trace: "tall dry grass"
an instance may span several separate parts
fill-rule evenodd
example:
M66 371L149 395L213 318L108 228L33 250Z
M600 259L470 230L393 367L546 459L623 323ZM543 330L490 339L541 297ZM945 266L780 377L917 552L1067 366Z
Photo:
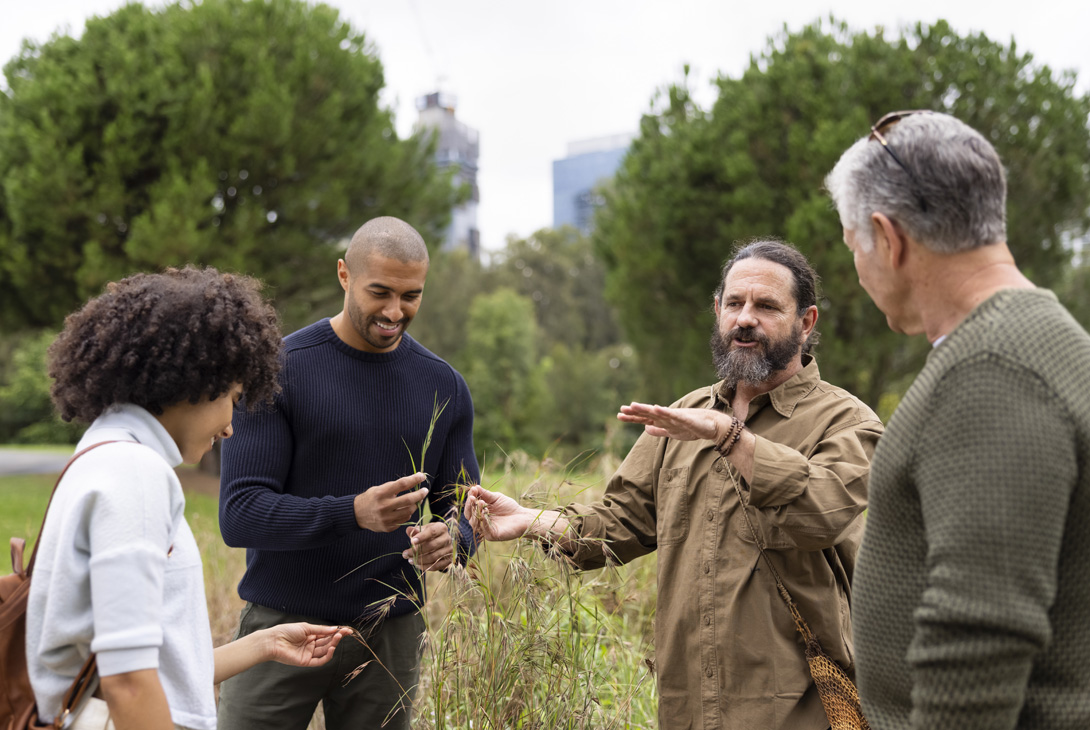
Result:
M553 557L534 541L484 544L466 566L428 575L428 598L423 610L426 624L420 685L415 696L413 727L429 730L525 728L656 728L655 683L646 660L650 656L655 589L654 558L650 556L631 565L584 573ZM507 458L499 474L481 479L487 488L507 493L526 505L547 508L573 501L594 501L604 490L605 479L616 464L598 461L562 466L516 454ZM218 645L233 637L242 604L235 589L244 569L244 551L227 548L220 539L214 512L193 508L188 517L204 556L207 597L214 639ZM309 730L325 730L320 709Z
M656 727L654 683L645 660L650 653L655 586L653 561L582 574L534 541L485 544L465 568L455 567L442 576L429 577L430 596L425 612L428 630L414 727L439 730L461 728L621 728ZM487 487L508 493L525 505L545 509L574 500L591 501L604 490L604 465L589 470L530 464L525 457L509 459L503 476L484 480Z

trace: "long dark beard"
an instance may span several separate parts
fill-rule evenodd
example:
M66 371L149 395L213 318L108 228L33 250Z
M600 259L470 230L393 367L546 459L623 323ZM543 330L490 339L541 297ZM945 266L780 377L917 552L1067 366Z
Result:
M735 328L724 337L719 331L718 323L714 324L710 342L714 365L719 378L725 381L729 389L735 389L739 383L758 385L769 380L774 373L784 370L801 349L801 322L796 321L787 337L774 341L764 335L757 334L753 328ZM758 348L734 348L731 344L734 339L759 342Z

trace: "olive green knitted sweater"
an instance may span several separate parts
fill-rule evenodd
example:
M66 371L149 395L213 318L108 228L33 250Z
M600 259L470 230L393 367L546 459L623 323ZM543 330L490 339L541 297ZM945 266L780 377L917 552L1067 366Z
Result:
M1047 290L1003 290L978 306L931 355L889 424L872 461L869 513L853 586L853 614L858 683L871 728L1087 730L1090 726L1090 337Z

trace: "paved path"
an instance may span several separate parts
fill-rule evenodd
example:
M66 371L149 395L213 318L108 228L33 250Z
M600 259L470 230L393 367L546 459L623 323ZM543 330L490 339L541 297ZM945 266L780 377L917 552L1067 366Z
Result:
M44 473L60 473L71 454L70 452L9 449L0 448L0 475L10 475Z

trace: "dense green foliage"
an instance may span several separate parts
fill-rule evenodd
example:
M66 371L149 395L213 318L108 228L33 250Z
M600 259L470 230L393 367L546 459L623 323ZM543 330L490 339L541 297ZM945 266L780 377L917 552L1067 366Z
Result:
M868 132L871 122L892 109L929 108L949 112L989 136L1007 166L1009 185L1008 240L1020 266L1038 285L1055 286L1066 276L1070 253L1061 242L1088 231L1090 190L1090 97L1076 95L1073 75L1033 64L1032 57L978 35L958 36L942 20L932 26L918 25L891 39L882 32L854 32L830 20L775 37L740 78L720 77L716 103L707 111L695 106L685 82L671 87L657 100L657 111L644 117L640 133L607 195L594 240L608 268L608 297L617 307L627 335L639 354L648 386L656 400L670 400L710 380L707 338L711 327L711 294L717 285L720 267L736 242L766 236L786 238L808 255L824 281L819 327L824 337L818 354L824 376L877 405L884 393L893 392L921 365L926 343L893 334L858 284L837 217L823 189L823 179L847 146ZM703 321L693 318L702 310L710 313Z
M893 334L859 285L822 180L843 150L889 109L923 107L947 110L990 136L1007 165L1010 185L1009 241L1020 265L1039 284L1054 287L1079 320L1090 325L1090 262L1070 266L1068 243L1086 235L1090 223L1090 97L1075 94L1073 76L1035 65L1030 56L979 35L957 36L943 21L897 34L854 31L831 20L775 36L740 77L717 79L718 99L706 110L695 105L686 80L660 93L614 183L607 188L593 243L572 229L542 230L525 239L513 238L484 265L458 252L434 252L422 310L409 331L464 374L474 395L478 448L490 457L519 449L569 458L582 449L622 451L636 430L618 428L617 405L636 399L668 402L714 378L706 343L712 326L711 294L733 243L771 234L798 244L823 276L819 357L825 377L854 391L887 415L922 361L927 343ZM336 243L370 216L390 214L407 218L434 242L460 194L434 169L426 142L397 139L389 112L377 106L383 71L366 40L327 7L294 0L207 0L177 4L154 12L134 4L90 23L80 40L62 36L25 49L4 68L9 89L0 93L0 421L0 440L63 440L72 437L51 418L43 357L48 335L12 334L12 327L52 326L112 277L192 261L259 275L271 285L287 332L341 307L335 273Z
M42 331L17 338L4 372L0 373L0 443L44 443L48 444L75 443L84 430L82 425L63 422L55 412L50 397L50 380L47 374L47 350L57 333L50 331Z
M571 229L542 230L525 239L512 238L486 267L456 251L433 257L421 310L411 330L414 337L458 368L465 376L474 398L476 447L490 459L517 448L537 454L552 450L563 460L580 450L623 450L633 439L614 419L620 404L640 398L638 369L633 350L622 342L614 310L604 299L604 269L586 237Z
M60 35L41 45L29 43L4 68L9 89L0 95L0 295L0 322L7 327L58 325L64 315L112 280L137 270L154 270L190 262L254 274L272 285L286 319L338 286L329 261L336 259L333 245L374 215L397 215L413 222L429 240L436 240L460 192L433 165L431 147L420 139L398 140L390 113L377 103L384 81L382 68L367 40L327 6L295 0L206 0L174 4L155 12L133 3L106 17L90 19L80 39Z
M542 230L527 239L512 239L487 267L457 251L434 254L421 309L409 332L460 370L470 386L476 410L475 434L478 451L490 461L517 449L540 455L548 451L563 462L583 450L621 452L631 444L635 429L622 427L614 418L620 404L640 398L638 368L632 347L622 343L612 307L603 300L604 269L593 253L588 239L570 228L562 231ZM0 383L0 442L57 443L75 441L82 429L58 421L50 404L45 352L55 333L0 339ZM308 313L308 320L336 312L341 298L332 295Z
M471 356L463 372L474 398L475 422L474 432L477 449L488 454L497 449L512 449L533 413L540 394L540 374L536 367L536 351L539 335L531 301L508 288L502 288L490 293L477 296L470 306L466 347Z

